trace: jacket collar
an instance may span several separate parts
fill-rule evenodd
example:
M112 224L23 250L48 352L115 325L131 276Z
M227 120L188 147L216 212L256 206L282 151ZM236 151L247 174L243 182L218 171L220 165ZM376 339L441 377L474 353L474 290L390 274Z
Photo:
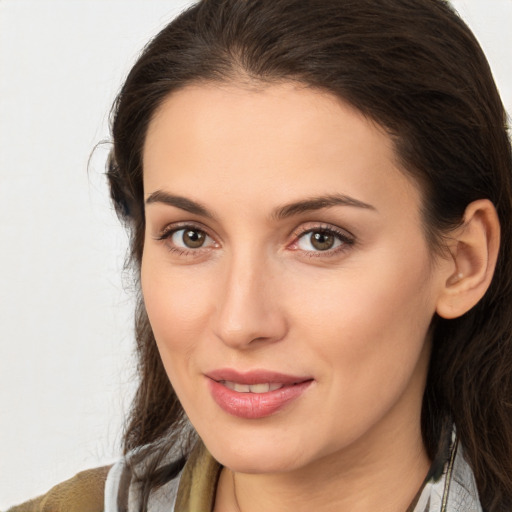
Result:
M447 442L443 442L423 485L407 512L483 512L479 499L474 475L464 456L463 449L453 428ZM214 500L218 477L222 468L212 457L201 442L198 442L181 473L151 494L147 510L153 512L196 512L200 510L211 510ZM105 492L105 512L134 512L140 510L140 486L134 482L128 463L122 460L111 468L108 477Z

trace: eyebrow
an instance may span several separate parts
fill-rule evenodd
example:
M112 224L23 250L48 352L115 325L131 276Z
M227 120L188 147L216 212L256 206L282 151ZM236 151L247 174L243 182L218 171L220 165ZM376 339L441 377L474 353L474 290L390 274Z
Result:
M348 206L361 208L376 211L376 208L371 205L346 195L340 194L332 194L334 195L329 195L314 197L288 204L276 209L272 215L272 217L278 220L301 214L335 206Z
M214 215L204 206L199 203L181 196L173 195L161 190L157 190L149 195L145 202L146 205L154 203L161 203L178 208L193 214L209 218L214 218Z
M274 210L271 216L272 219L280 220L305 213L335 206L347 206L354 207L376 211L376 208L371 205L346 195L340 194L333 194L310 198L290 203L280 207ZM215 215L203 205L197 202L184 197L171 194L162 190L157 190L149 195L145 202L146 204L161 203L179 208L193 214L213 219Z

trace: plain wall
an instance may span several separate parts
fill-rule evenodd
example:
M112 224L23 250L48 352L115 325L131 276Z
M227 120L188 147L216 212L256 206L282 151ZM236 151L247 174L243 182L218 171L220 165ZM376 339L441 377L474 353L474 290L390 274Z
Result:
M119 86L142 46L175 14L190 2L183 0L0 0L0 509L34 496L81 470L112 462L119 457L122 421L134 389L132 307L129 276L122 271L127 239L110 206L103 170L109 145L94 146L108 137L108 112ZM512 112L512 0L461 0L454 3L476 33L488 56L507 108Z
M108 139L108 115L113 99L135 58L148 39L189 2L148 0L1 0L0 5L0 429L0 509L36 495L81 470L112 462L119 457L122 420L134 390L132 323L132 306L129 277L123 271L127 238L110 206L104 173L108 144L95 148L96 143Z

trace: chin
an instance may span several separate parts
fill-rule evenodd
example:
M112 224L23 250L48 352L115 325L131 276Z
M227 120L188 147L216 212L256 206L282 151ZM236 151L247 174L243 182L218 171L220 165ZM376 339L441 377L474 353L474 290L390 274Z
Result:
M304 443L299 443L289 439L282 439L278 441L262 433L262 435L246 435L241 436L233 435L227 435L223 438L209 439L207 435L204 442L209 451L216 460L224 466L236 472L255 474L274 473L281 473L295 470L307 465L309 458L305 449Z
M269 453L245 453L243 454L222 452L220 459L214 456L222 465L237 473L254 474L269 474L284 473L296 470L302 467L301 461L297 460L296 453L294 457L287 457L282 453L276 453L275 449Z

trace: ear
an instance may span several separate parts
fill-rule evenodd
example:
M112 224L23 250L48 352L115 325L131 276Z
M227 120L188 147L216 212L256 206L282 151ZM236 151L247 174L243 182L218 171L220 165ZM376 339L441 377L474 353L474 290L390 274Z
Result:
M437 301L436 313L443 318L452 319L461 316L472 308L483 297L489 286L493 277L499 250L500 240L500 225L496 210L492 202L486 199L471 202L465 210L463 225L456 229L450 236L449 248L453 261Z

